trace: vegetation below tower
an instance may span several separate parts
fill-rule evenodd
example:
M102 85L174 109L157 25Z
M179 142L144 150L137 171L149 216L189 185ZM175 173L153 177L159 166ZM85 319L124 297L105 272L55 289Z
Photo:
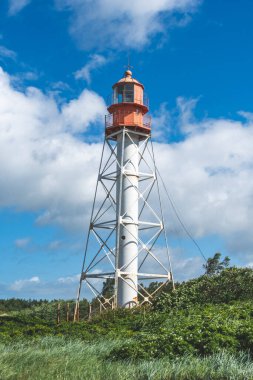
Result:
M32 378L28 369L33 367L32 361L36 356L38 371L44 371L39 362L43 363L47 354L56 360L49 360L47 378L72 379L100 378L123 379L127 378L148 379L253 379L253 365L252 361L253 349L253 269L224 268L218 273L204 276L177 285L175 292L168 288L157 297L152 308L110 311L95 316L90 320L84 320L77 323L69 322L56 323L56 302L38 302L14 312L12 305L16 300L0 301L0 309L3 314L0 319L0 336L1 346L0 379ZM88 367L84 370L84 362L87 367L87 358L98 365L93 377ZM87 372L87 377L79 375L80 368ZM64 371L70 371L72 375L64 375ZM176 375L176 369L181 369L181 373ZM68 364L63 363L61 357L64 357ZM44 377L38 373L37 379ZM82 363L75 366L74 361ZM125 368L125 372L119 369Z

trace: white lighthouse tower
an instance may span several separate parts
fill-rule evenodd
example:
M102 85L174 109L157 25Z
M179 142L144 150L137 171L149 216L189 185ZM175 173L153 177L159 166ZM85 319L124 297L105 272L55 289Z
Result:
M123 78L113 85L113 92L108 109L109 114L105 118L105 136L91 216L83 263L78 291L76 309L77 314L82 285L85 283L93 295L97 297L102 308L115 307L131 307L145 303L151 303L155 293L165 284L173 280L159 189L153 146L151 139L151 118L148 114L149 109L147 99L144 95L144 86L132 77L132 72L127 69ZM114 286L114 294L107 299L102 293L102 282L108 279L112 279ZM152 292L147 290L150 281L159 281L158 287Z

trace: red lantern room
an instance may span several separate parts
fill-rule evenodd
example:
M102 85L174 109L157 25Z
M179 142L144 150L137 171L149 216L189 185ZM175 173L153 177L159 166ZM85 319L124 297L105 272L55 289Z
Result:
M151 130L151 117L145 114L149 111L147 98L144 95L144 87L142 84L132 77L132 71L126 70L124 78L120 79L117 83L113 85L113 92L110 104L108 107L109 115L106 116L106 135L113 138L114 133L126 126L128 129L147 134L150 134Z

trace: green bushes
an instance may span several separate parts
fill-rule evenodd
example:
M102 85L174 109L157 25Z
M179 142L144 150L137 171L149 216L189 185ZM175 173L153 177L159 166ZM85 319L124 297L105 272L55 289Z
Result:
M232 354L243 350L253 354L253 327L251 315L253 308L253 302L237 302L232 305L208 305L204 307L197 307L179 310L174 310L169 313L158 313L152 312L147 315L145 322L139 332L136 332L131 341L124 342L121 347L113 350L110 354L114 360L129 359L139 359L156 358L166 356L171 358L187 354L202 356L213 354L222 350L226 350Z
M13 298L9 299L0 299L0 311L4 313L6 312L15 311L20 311L26 309L30 309L33 307L43 305L48 303L50 301L44 300L28 300L22 299Z
M103 355L104 360L109 360L117 363L123 360L131 360L137 362L141 360L156 360L164 358L176 360L187 355L204 358L225 351L230 355L237 355L241 352L253 356L253 271L249 269L242 269L230 268L222 271L219 275L205 276L179 285L176 291L169 290L159 296L151 309L113 310L94 317L89 321L82 321L78 323L66 322L62 319L60 324L56 325L55 310L56 302L45 305L34 305L32 309L0 317L0 340L8 345L12 341L28 341L39 340L43 337L50 336L58 338L75 339L91 344L113 342L119 343L109 345Z
M212 276L202 276L196 279L178 284L175 291L163 292L155 301L154 306L154 310L159 311L168 311L172 308L175 308L179 309L192 307L194 305L204 305L210 303L216 304L227 303L238 300L253 300L253 270L249 268L229 268L222 271L220 274Z
M111 311L96 317L90 321L75 323L62 323L58 325L54 322L48 321L38 318L18 316L5 316L0 319L0 338L2 342L9 342L13 340L33 339L48 336L59 336L78 339L88 342L93 342L101 340L121 340L121 345L113 348L112 352L107 352L108 357L114 360L131 359L135 360L168 357L172 358L187 354L202 356L210 355L223 350L233 354L243 351L253 355L253 325L252 321L253 301L237 301L230 304L219 304L215 305L209 304L203 306L197 305L185 308L173 308L169 311L144 311L143 309Z

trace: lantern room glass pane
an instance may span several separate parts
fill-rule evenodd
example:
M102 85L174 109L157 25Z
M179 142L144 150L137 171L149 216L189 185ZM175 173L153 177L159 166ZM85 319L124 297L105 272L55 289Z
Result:
M120 85L114 88L114 105L115 103L130 102L134 102L134 84L123 84L125 85Z
M124 86L123 101L126 102L134 102L134 85L132 84L125 84Z

